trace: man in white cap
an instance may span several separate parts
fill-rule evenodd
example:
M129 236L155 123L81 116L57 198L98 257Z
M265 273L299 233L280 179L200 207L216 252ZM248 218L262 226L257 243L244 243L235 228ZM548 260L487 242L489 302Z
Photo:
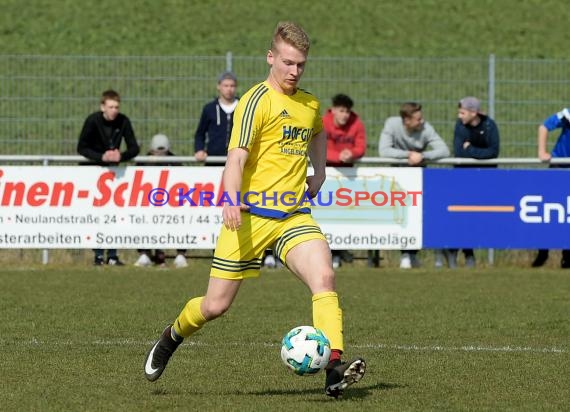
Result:
M163 134L157 134L152 137L151 144L151 150L148 155L160 155L164 156L166 155L170 156L174 155L170 151L170 144L169 140L167 136Z
M155 250L154 256L151 256L151 249L138 249L139 257L134 266L150 266L154 263L162 267L166 267L166 255L164 250L159 249ZM176 156L170 150L170 143L168 137L163 134L155 134L151 140L151 148L147 155L148 156ZM188 266L185 255L186 251L185 249L178 249L174 262L175 267L180 268ZM180 164L170 162L166 161L157 163L153 162L152 165L157 166L175 166ZM148 164L138 164L140 166Z

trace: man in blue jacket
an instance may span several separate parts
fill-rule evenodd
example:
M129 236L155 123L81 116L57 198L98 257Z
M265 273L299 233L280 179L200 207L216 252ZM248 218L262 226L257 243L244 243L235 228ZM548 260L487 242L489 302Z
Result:
M455 157L479 159L490 159L499 157L500 140L498 127L493 119L481 112L480 101L476 97L468 96L460 100L458 104L458 118L455 125L454 136L454 151ZM475 259L473 249L463 249L466 267L475 267ZM457 267L457 261L458 249L448 249L447 255L449 268L453 268ZM477 165L477 167L497 167L494 165Z
M570 157L570 108L565 108L559 112L548 117L538 128L538 156L541 161L548 162L553 158ZM538 267L543 266L549 257L549 253L548 249L540 249L535 259L532 264L532 267ZM557 129L561 129L560 134L551 152L547 152L547 141L549 133ZM567 269L570 268L570 248L562 250L561 268ZM555 167L568 168L570 165L566 164L560 164L558 165L552 165L549 167Z
M230 71L222 73L219 78L217 87L218 93L218 97L204 106L201 115L200 121L195 134L195 158L199 161L206 161L207 156L227 156L227 148L233 124L233 114L238 102L236 95L237 85L237 77ZM226 163L222 162L216 165L223 165Z

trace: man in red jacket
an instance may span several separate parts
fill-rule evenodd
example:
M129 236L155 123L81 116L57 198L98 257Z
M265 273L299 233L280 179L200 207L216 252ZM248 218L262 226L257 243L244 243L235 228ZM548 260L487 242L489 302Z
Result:
M365 126L356 113L352 111L353 103L352 99L348 96L343 94L336 94L332 100L332 106L323 117L324 128L327 134L327 166L338 167L348 167L352 166L354 161L364 156L366 149L366 137Z
M365 126L356 113L352 111L353 101L349 96L342 94L337 94L332 99L332 106L323 117L323 121L324 129L327 135L327 166L336 167L349 167L353 166L354 161L364 156L366 149L366 137ZM333 250L333 268L338 268L343 260L348 262L352 261L352 256L348 251L340 250Z

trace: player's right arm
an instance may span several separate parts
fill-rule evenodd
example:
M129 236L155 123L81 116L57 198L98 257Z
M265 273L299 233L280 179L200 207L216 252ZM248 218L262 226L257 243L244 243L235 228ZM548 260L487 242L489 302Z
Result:
M225 192L230 201L224 204L222 213L224 226L230 230L237 230L241 225L241 212L242 208L239 204L239 197L238 193L241 189L243 172L249 153L245 148L237 147L230 150L228 153L222 180Z
M309 146L309 155L314 172L314 175L308 176L306 180L308 186L307 190L312 198L316 196L326 178L326 164L327 142L327 136L324 129L311 139Z
M269 91L266 84L260 83L249 90L239 101L234 113L234 122L228 148L228 153L222 181L224 186L225 195L232 200L224 205L222 213L225 227L230 230L238 230L241 224L241 210L248 210L246 205L238 205L238 194L241 189L245 164L263 126L264 120L263 97Z

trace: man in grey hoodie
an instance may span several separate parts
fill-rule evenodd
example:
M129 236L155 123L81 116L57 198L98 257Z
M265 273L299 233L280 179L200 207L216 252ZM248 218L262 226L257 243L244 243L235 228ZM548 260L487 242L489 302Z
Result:
M432 126L423 117L421 104L414 102L405 102L400 108L400 116L389 117L386 121L380 136L379 151L381 157L400 159L407 159L408 166L424 166L426 160L435 160L450 156L449 148ZM400 268L405 269L420 266L417 257L417 250L401 250ZM436 266L442 265L442 257L439 252L436 256Z

